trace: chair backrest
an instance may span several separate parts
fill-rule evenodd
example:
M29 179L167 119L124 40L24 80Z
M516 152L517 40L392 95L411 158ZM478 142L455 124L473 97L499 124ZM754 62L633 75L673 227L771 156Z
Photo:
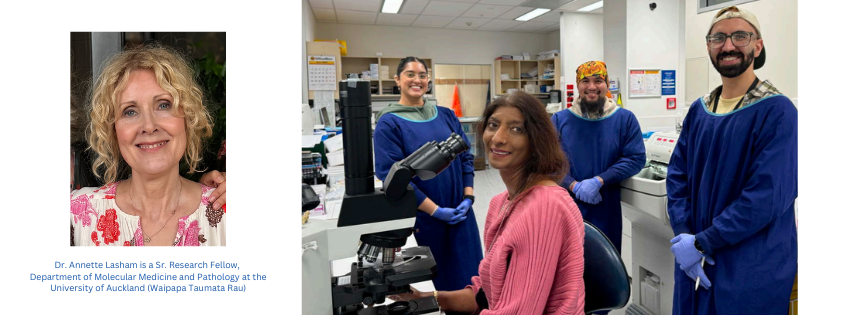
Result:
M596 227L585 221L584 255L585 313L623 308L627 303L630 295L630 284L627 272L618 251L607 237Z

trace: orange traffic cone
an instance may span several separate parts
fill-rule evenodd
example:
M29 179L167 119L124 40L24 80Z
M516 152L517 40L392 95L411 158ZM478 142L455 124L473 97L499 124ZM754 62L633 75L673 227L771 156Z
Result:
M454 112L457 117L463 117L463 116L460 103L459 94L457 83L455 84L453 100L452 104L452 108Z

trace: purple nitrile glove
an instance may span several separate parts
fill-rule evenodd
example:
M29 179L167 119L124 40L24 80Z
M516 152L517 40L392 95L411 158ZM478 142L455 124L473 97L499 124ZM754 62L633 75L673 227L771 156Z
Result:
M695 247L694 243L695 241L695 235L683 233L676 236L671 240L672 245L671 250L680 266L682 270L690 269L694 264L699 264L700 260L705 257L707 262L712 265L714 265L714 260L710 257L700 254Z
M455 208L450 208L438 207L438 209L431 216L435 218L446 222L450 222L456 210Z
M454 216L450 219L449 224L453 225L465 220L466 218L466 214L469 210L471 208L472 202L470 199L465 198L457 208L454 212Z
M584 180L578 183L574 186L574 191L577 197L582 201L591 204L595 204L599 203L602 199L599 193L600 188L602 187L602 184L597 178L593 177L592 178Z
M693 281L697 281L698 278L700 278L700 286L708 290L712 285L710 281L706 275L703 268L699 262L692 265L691 267L685 268L681 265L679 266ZM713 261L707 257L706 262L714 266L714 261Z

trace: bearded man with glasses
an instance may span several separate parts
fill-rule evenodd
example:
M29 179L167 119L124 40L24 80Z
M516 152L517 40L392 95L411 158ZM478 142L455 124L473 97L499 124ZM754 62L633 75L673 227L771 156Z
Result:
M683 123L683 129L670 161L666 186L668 194L668 212L675 237L671 241L678 268L675 273L673 314L787 314L790 296L797 271L797 233L793 203L797 196L797 110L790 100L769 82L759 80L753 71L765 65L766 53L757 18L753 13L732 6L720 10L713 19L706 37L707 49L713 65L722 77L722 85L693 103Z

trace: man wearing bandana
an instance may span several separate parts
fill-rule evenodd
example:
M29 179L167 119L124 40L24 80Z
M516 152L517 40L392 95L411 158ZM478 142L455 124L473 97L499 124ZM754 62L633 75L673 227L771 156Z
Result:
M706 40L709 57L722 78L722 85L693 103L683 123L683 128L669 164L667 177L668 213L675 236L671 249L676 259L673 314L787 314L790 296L797 271L797 232L794 213L794 201L797 195L797 111L794 105L769 82L758 79L753 71L764 65L766 55L758 21L753 13L732 6L720 10L714 18L707 33Z
M561 185L572 194L585 220L600 228L620 252L621 244L622 222L619 182L636 174L642 169L646 161L644 144L638 121L633 113L617 106L608 91L608 79L606 65L600 61L589 61L579 66L576 71L576 79L579 95L570 108L561 111L553 115L552 120L560 136L560 143L569 160L570 171Z

